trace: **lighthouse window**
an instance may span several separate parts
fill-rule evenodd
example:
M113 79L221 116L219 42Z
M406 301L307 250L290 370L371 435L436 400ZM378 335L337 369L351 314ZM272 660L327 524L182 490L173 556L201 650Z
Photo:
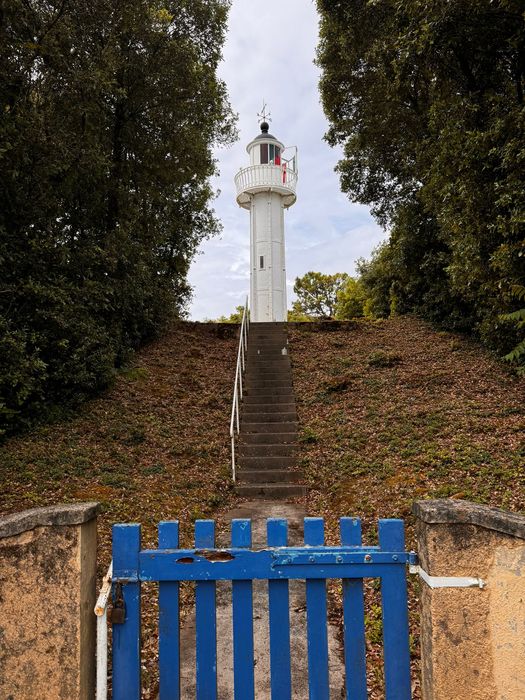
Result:
M260 256L260 269L264 269L264 256Z
M270 162L274 162L275 156L275 148L274 144L269 144L269 158Z
M268 144L261 144L261 151L260 153L261 157L261 161L260 159L261 164L266 164L269 162L268 159Z

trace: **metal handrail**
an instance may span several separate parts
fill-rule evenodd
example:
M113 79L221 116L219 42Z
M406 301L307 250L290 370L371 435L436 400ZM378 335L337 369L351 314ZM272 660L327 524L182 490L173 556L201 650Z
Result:
M235 438L239 433L240 429L239 412L239 402L243 397L243 373L246 367L246 357L248 346L249 317L248 296L244 306L241 324L239 342L239 346L237 356L232 407L230 425L230 429L232 460L232 481L236 481L235 442Z

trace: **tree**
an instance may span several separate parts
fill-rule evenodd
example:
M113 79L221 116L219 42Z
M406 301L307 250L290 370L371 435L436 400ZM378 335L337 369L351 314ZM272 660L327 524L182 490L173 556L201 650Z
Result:
M343 320L361 317L365 315L365 307L367 299L365 288L360 280L349 276L337 294L337 301L335 317L339 320Z
M7 428L23 425L42 415L49 405L75 403L110 381L116 369L138 345L160 331L171 317L183 316L191 291L187 281L188 268L200 242L221 229L210 205L214 195L209 180L217 171L212 146L231 142L236 133L225 86L216 76L226 29L229 0L107 1L52 3L27 3L16 0L3 5L0 21L0 247L0 417Z
M338 294L345 284L349 276L345 273L337 273L333 275L324 274L317 272L308 272L302 277L296 278L293 289L297 297L292 310L296 314L303 314L314 318L329 319L334 318L336 313Z
M341 3L317 0L321 21L317 63L321 69L321 97L330 125L326 138L330 144L343 146L343 157L338 165L342 188L352 200L369 205L380 223L391 230L391 239L364 270L363 283L382 310L414 311L442 324L476 333L488 344L499 351L508 350L517 340L511 324L500 323L501 314L513 311L512 286L525 280L524 232L525 176L522 165L525 148L525 25L521 0L461 0L451 3L405 0Z

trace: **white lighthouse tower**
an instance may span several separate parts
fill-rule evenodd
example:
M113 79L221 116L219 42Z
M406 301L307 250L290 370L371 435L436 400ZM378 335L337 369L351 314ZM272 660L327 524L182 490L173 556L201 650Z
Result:
M250 319L256 322L282 322L287 320L284 220L284 210L296 202L297 164L296 152L288 161L283 156L283 152L287 150L281 142L269 133L269 127L263 113L263 120L260 125L261 133L246 147L250 158L250 166L240 169L235 178L237 193L237 204L250 211Z

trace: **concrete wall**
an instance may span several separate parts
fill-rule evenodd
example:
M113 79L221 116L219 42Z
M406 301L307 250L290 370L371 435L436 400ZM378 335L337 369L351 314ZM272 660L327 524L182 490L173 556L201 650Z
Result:
M93 613L96 589L96 502L34 509L0 518L0 699L5 700L85 700L94 698L95 676L95 617Z
M522 700L525 696L525 517L465 501L445 499L415 502L414 508L420 565L431 576L481 577L486 583L484 588L444 588L432 589L421 581L421 599L422 621L421 630L423 697L427 700Z

